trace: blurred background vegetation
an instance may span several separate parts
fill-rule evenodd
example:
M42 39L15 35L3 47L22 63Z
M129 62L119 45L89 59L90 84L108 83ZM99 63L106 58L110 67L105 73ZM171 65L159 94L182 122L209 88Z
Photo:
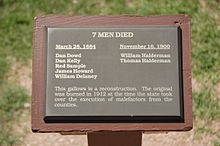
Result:
M25 103L30 103L30 96L24 87L14 81L9 80L17 71L12 71L15 64L26 65L32 56L32 48L33 18L38 15L54 14L73 15L101 15L124 14L137 14L141 15L158 14L188 14L191 18L192 56L192 69L194 85L193 90L193 104L194 126L195 130L199 133L207 132L216 135L220 138L220 133L215 131L208 126L211 121L218 120L220 117L220 37L220 0L214 0L143 0L62 0L0 0L0 145L11 145L15 144L19 137L12 131L13 128L11 124L19 118L19 112L21 112ZM220 141L214 141L212 145L220 145Z

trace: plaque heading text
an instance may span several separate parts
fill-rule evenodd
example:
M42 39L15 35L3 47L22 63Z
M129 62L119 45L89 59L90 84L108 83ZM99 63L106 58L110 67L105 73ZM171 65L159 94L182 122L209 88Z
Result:
M98 38L131 38L135 35L134 34L133 32L92 32L92 37L95 38L95 37Z

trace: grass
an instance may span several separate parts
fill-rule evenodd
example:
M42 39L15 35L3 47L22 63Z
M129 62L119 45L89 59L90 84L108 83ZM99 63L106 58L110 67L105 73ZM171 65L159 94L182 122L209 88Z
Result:
M160 0L156 1L152 0L139 0L135 1L129 0L74 0L70 1L66 0L59 1L55 0L0 0L0 84L0 113L1 117L0 122L0 145L13 145L16 141L12 134L11 134L6 121L12 121L16 119L13 113L22 109L22 105L26 102L28 98L26 92L22 88L12 84L7 81L7 74L10 70L12 63L16 63L10 61L10 58L16 58L17 62L25 64L32 56L31 52L32 44L32 28L34 16L39 15L53 14L76 15L95 15L100 14L104 15L113 14L138 14L142 15L155 14L175 14L180 13L189 14L191 18L192 46L192 65L193 77L199 82L203 84L203 88L198 92L193 92L194 114L194 118L204 120L208 122L219 118L219 99L215 97L215 87L220 81L220 29L219 25L220 21L220 1L218 0L207 1L201 0L178 0L174 1L166 0ZM213 143L218 145L219 143Z
M219 52L220 44L220 40L219 42L220 34L220 29L218 28L216 20L208 15L207 13L201 13L203 14L199 14L195 15L195 19L193 19L192 24L194 24L192 28L192 37L193 55L193 70L194 76L198 78L197 79L201 81L205 78L210 78L212 82L213 83L217 83L219 80L219 76L220 70L219 65L220 67L220 50Z
M1 86L0 105L0 116L1 114L0 123L0 144L3 145L11 145L15 143L16 141L16 137L13 136L13 131L11 123L12 121L16 121L17 118L19 113L19 110L23 108L25 102L27 102L29 98L28 97L25 90L23 88L16 86L11 86L3 85Z
M201 92L193 92L193 97L194 108L193 110L194 118L197 118L208 121L214 120L218 118L220 118L220 104L217 98L212 96L210 88L206 90L202 90Z

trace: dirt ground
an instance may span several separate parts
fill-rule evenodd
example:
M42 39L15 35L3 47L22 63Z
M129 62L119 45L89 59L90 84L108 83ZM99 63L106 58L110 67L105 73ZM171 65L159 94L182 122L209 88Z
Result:
M69 145L76 146L87 146L87 139L86 135L62 135L58 133L31 133L31 122L30 112L31 106L28 102L24 105L25 109L22 112L20 119L16 124L15 129L21 136L20 140L19 138L20 143L17 143L16 146L71 146ZM153 146L157 145L170 146L193 146L197 145L202 146L211 146L215 142L220 141L220 139L215 135L208 133L209 132L199 133L199 134L195 132L195 129L188 132L180 132L158 133L147 133L143 134L142 141L142 146ZM17 73L17 80L20 85L27 89L29 95L31 96L31 60L27 66L19 67L19 71ZM220 131L220 119L210 123L211 128L215 131ZM193 79L192 83L193 85L193 90L198 90L200 85Z

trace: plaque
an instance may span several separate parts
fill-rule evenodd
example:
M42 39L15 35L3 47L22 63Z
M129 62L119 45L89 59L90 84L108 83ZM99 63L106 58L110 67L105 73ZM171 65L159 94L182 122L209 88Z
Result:
M156 26L119 26L111 27L97 26L91 27L48 27L44 29L47 35L46 46L46 59L47 63L46 68L45 116L44 120L47 122L132 122L141 122L145 121L156 122L180 122L183 120L182 107L182 87L181 64L181 29L177 26Z
M151 131L190 130L192 126L191 74L190 61L190 39L189 18L185 15L166 15L144 16L123 15L113 16L40 16L35 18L34 35L33 68L32 129L35 132L61 132L66 131L77 132L100 131Z

